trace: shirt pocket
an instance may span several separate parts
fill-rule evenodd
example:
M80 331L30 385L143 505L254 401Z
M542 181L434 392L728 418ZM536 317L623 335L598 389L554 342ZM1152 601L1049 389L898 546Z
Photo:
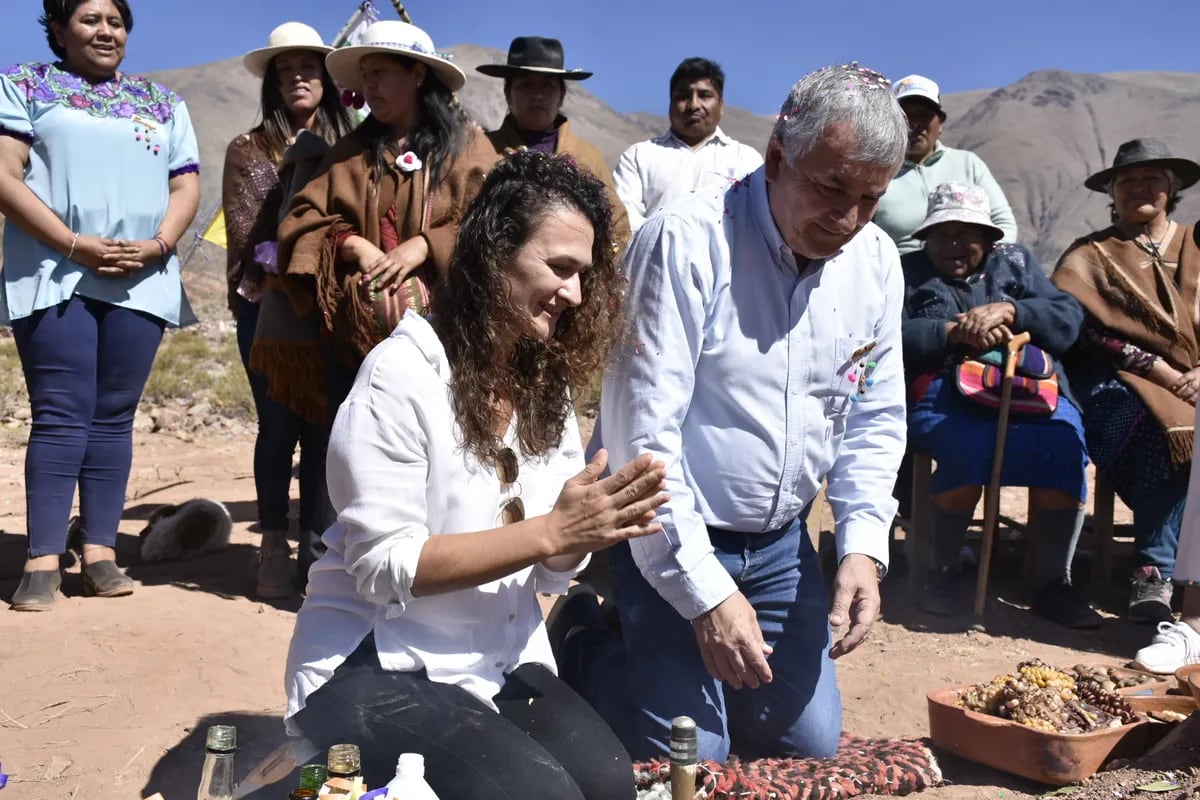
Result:
M870 372L871 352L875 346L876 340L872 338L854 337L839 337L834 340L833 357L829 380L829 389L826 402L826 416L833 418L843 418L848 415L857 399L865 391Z

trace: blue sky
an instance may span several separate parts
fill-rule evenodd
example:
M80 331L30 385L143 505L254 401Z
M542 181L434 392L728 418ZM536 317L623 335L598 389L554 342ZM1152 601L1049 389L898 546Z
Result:
M406 8L440 48L464 42L506 49L513 35L556 36L564 41L568 65L596 72L586 86L619 111L664 111L668 74L683 57L700 54L722 62L727 74L726 102L765 114L774 113L791 83L807 71L826 64L856 60L896 78L915 71L939 80L945 92L1002 86L1040 68L1058 68L1081 72L1160 70L1200 72L1200 48L1187 44L1200 28L1199 0L1020 0L929 0L903 3L886 0L612 0L606 3L552 0L410 0ZM124 66L131 72L175 68L234 57L263 44L273 25L292 19L304 20L332 39L355 8L358 0L129 0L136 19ZM8 13L0 37L0 52L6 62L50 59L36 19L42 7L36 0L3 0ZM385 18L396 18L390 0L373 0Z

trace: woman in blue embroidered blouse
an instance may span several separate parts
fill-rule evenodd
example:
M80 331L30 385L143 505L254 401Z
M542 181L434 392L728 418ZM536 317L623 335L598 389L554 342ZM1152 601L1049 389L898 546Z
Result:
M997 419L995 411L972 403L958 391L952 368L966 356L1006 343L1015 333L1030 332L1032 344L1058 358L1075 342L1084 314L1074 299L1051 283L1032 254L1020 244L998 244L1004 230L992 223L987 192L975 185L944 183L930 197L927 218L912 235L925 243L923 249L903 256L906 292L902 337L910 395L908 423L910 448L932 455L938 466L933 476L930 515L934 567L920 605L930 613L951 617L962 607L959 554L983 487L989 482ZM1033 516L1029 525L1039 539L1039 580L1032 606L1035 613L1071 628L1096 627L1101 619L1071 584L1070 567L1082 523L1087 458L1080 412L1066 391L1065 377L1058 368L1061 397L1050 416L1010 416L1001 485L1029 487Z
M114 548L132 457L132 421L164 328L194 321L181 285L175 247L195 215L199 201L198 148L186 107L180 97L153 82L119 72L133 18L126 0L45 0L41 22L57 62L13 65L0 72L0 211L5 218L0 320L10 320L30 395L33 422L25 461L28 557L12 606L19 610L49 610L61 581L57 560L66 548L68 518L75 490L79 488L84 594L109 597L131 594L134 583L116 567Z

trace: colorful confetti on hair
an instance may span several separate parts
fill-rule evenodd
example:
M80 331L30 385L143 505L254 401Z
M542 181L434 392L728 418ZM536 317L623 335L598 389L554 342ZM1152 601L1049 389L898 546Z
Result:
M875 91L885 91L890 95L892 91L892 85L888 78L878 71L861 65L856 60L848 63L835 65L828 65L815 70L805 77L820 75L827 73L836 73L845 77L846 81L844 89L846 95L860 94L864 92ZM776 117L777 121L787 122L797 109L786 105Z

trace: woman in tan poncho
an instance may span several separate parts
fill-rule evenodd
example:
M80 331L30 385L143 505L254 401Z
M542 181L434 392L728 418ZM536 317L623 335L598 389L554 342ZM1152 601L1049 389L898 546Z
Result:
M484 135L453 100L452 92L462 87L466 78L447 56L437 53L427 33L401 21L376 22L366 32L363 44L333 51L325 61L337 83L361 95L372 111L360 127L333 147L318 173L296 197L279 229L279 262L292 286L310 283L328 337L326 385L327 414L331 418L347 392L358 366L373 346L386 337L406 306L422 310L428 303L428 288L449 263L460 221L497 157Z
M1137 622L1171 621L1171 583L1192 454L1193 422L1200 385L1200 346L1197 281L1200 276L1200 253L1194 227L1177 224L1169 218L1181 191L1200 180L1200 164L1174 156L1156 139L1139 139L1121 144L1112 167L1089 177L1085 186L1110 195L1113 225L1075 241L1061 258L1053 282L1076 297L1087 312L1075 359L1066 365L1074 392L1081 404L1089 455L1133 511L1136 534L1129 616Z
M320 397L329 425L352 385L356 371L370 350L387 336L408 306L423 312L429 301L428 288L449 263L461 219L497 157L485 136L454 101L452 92L462 87L466 78L447 56L437 53L428 35L419 28L399 21L377 22L366 31L363 44L333 51L325 63L334 80L366 101L372 111L364 122L331 149L318 171L295 198L279 228L279 264L295 307L315 306L323 341L320 372L298 371L290 383L292 392ZM319 531L301 541L300 566L303 573L322 550ZM277 354L287 344L273 342Z

